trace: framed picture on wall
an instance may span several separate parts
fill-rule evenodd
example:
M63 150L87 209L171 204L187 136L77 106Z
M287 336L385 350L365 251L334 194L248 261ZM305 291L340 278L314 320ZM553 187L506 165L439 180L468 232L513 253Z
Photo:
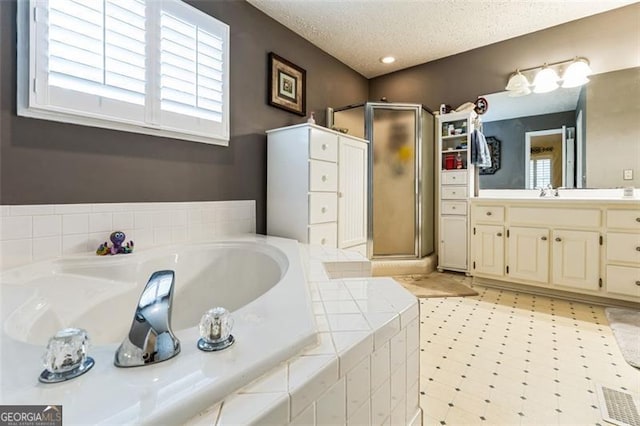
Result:
M479 174L482 175L495 174L496 171L500 169L501 153L501 141L494 137L490 136L486 138L487 144L490 152L491 162L491 167L487 168L479 168Z
M302 116L306 116L306 71L294 64L270 51L268 59L269 76L268 103L273 106Z

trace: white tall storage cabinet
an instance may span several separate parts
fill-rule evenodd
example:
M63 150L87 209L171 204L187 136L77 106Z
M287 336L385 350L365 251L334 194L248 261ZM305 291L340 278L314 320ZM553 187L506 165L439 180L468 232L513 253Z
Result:
M312 124L301 124L268 131L267 170L267 234L295 239L301 242L356 250L366 255L367 227L367 184L368 144L366 140L347 135Z
M463 112L438 115L437 140L437 153L436 160L439 180L437 187L439 188L438 203L439 218L438 223L438 270L450 270L468 273L469 265L469 210L468 199L474 195L474 166L470 163L471 155L471 135L474 124L475 112Z

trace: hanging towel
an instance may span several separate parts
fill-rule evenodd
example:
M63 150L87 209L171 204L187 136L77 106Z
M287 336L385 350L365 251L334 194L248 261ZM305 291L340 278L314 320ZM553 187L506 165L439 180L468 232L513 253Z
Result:
M491 157L487 142L485 136L479 130L475 129L471 136L471 163L479 167L486 168L491 167Z

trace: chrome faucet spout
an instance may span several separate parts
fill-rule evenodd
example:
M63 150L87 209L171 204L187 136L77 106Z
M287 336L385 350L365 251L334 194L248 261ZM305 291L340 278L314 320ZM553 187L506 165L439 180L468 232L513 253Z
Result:
M540 188L536 188L540 190L539 197L545 197L547 194L547 190L543 187L538 187Z
M118 367L131 367L147 365L167 360L180 353L180 343L171 330L171 312L175 275L172 270L156 271L151 276L140 297L128 335L115 353L114 364Z

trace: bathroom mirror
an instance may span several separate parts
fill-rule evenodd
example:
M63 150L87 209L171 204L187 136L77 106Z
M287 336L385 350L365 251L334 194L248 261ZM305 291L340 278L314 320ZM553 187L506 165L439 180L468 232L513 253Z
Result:
M590 76L590 83L580 87L567 89L561 88L545 94L534 94L518 97L509 97L507 91L482 96L488 100L489 110L482 117L484 135L501 140L501 166L492 174L480 175L480 189L522 189L550 185L554 187L585 188L610 188L632 186L640 188L640 66Z

